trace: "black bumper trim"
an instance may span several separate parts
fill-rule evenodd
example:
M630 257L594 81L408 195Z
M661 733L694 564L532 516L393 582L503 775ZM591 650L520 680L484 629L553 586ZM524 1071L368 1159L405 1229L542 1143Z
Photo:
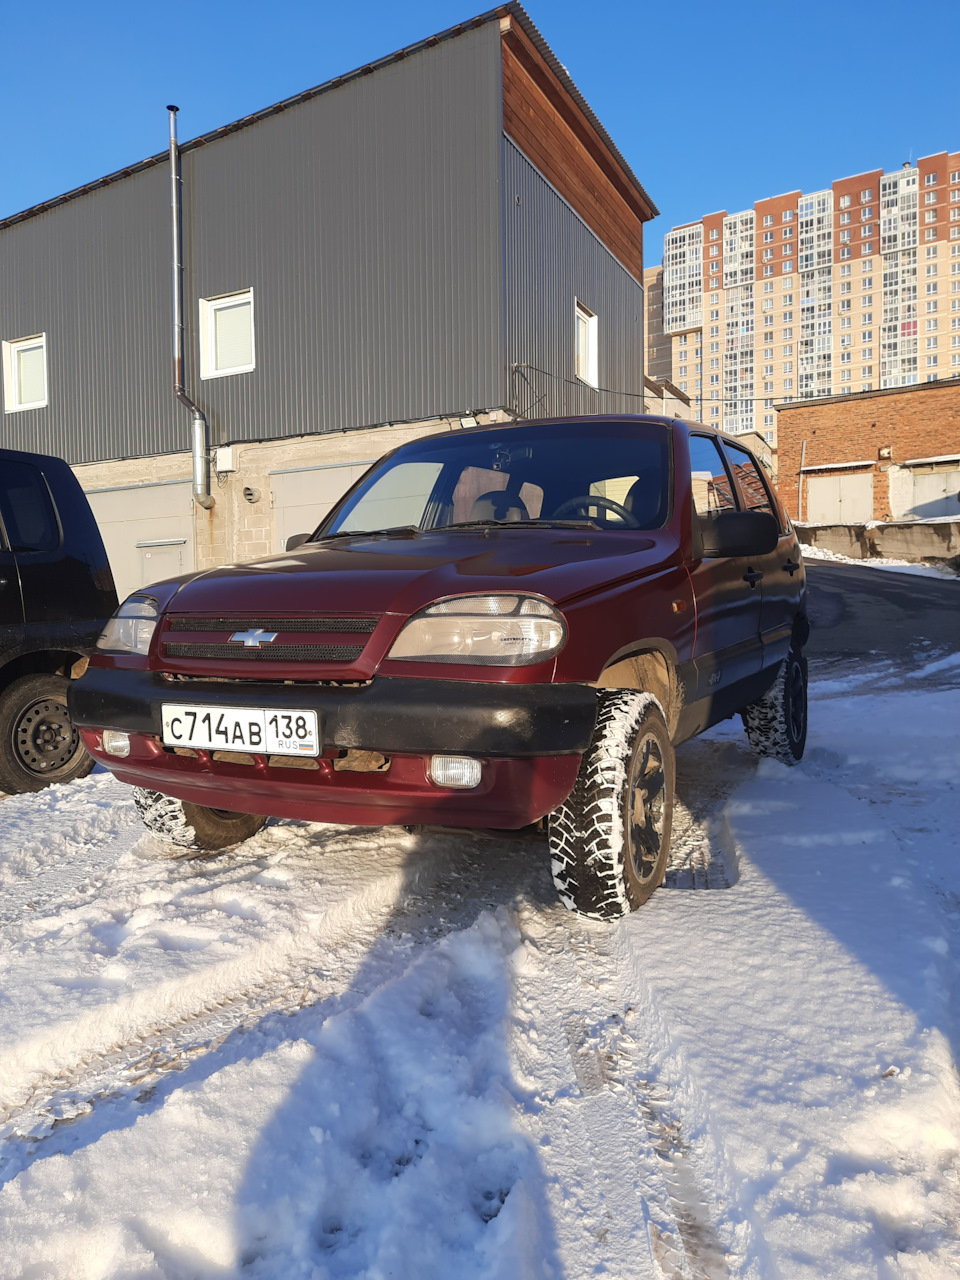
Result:
M591 740L596 720L596 691L587 684L508 684L380 677L361 687L189 681L171 683L156 672L92 667L69 688L69 709L74 722L81 727L161 736L161 705L165 702L242 707L315 710L319 716L323 746L415 754L450 753L500 758L583 754Z

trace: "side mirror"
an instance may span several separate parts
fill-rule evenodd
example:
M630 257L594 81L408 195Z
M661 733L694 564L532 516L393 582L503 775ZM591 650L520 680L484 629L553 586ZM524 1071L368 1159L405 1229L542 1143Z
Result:
M704 556L709 558L762 556L775 550L779 539L779 528L776 518L767 512L755 511L722 511L713 517L701 518L701 530Z
M285 552L291 552L297 549L301 545L307 542L311 536L310 533L300 533L302 534L292 535L286 539L284 546Z

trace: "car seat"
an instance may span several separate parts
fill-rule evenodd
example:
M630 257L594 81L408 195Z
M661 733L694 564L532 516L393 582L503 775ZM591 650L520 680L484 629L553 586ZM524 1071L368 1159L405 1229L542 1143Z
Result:
M660 475L656 473L649 473L639 477L630 488L623 504L635 519L640 528L655 528L661 523L662 483Z
M525 505L518 495L513 494L506 490L494 490L480 495L474 502L469 517L470 521L490 520L505 523L529 520L529 513Z

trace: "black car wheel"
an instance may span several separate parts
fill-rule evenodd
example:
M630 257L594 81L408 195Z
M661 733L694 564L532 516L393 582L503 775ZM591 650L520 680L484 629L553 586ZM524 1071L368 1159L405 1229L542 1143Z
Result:
M644 904L664 878L669 852L674 792L674 751L659 704L649 694L622 690L603 690L599 695L597 726L569 799L550 816L549 837L554 882L565 906L577 913L600 919L618 918Z
M184 848L207 853L216 852L238 844L256 834L267 821L263 816L211 808L179 800L154 790L134 788L134 801L141 818L148 829L165 842Z
M761 698L742 709L741 715L751 748L757 755L775 758L789 765L797 763L803 756L807 733L807 687L808 683L807 662L802 650L793 647L778 669L774 683Z
M12 793L37 791L53 783L65 783L89 774L95 763L86 751L67 711L67 690L70 682L64 677L50 674L24 676L9 685L0 696L0 789Z

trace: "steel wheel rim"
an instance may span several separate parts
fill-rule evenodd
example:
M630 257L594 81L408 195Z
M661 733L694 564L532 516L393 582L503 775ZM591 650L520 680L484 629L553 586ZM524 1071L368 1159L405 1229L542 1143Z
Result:
M70 720L65 705L55 699L37 699L25 709L16 721L13 732L13 744L16 757L22 767L32 774L40 776L53 774L68 764L74 756L79 746L79 734Z
M799 742L803 735L805 723L806 709L805 684L800 661L794 660L790 663L787 697L787 716L791 737L794 742Z
M663 839L666 777L662 750L654 735L647 732L638 744L632 758L626 818L627 847L634 874L641 883L649 882L656 875Z

